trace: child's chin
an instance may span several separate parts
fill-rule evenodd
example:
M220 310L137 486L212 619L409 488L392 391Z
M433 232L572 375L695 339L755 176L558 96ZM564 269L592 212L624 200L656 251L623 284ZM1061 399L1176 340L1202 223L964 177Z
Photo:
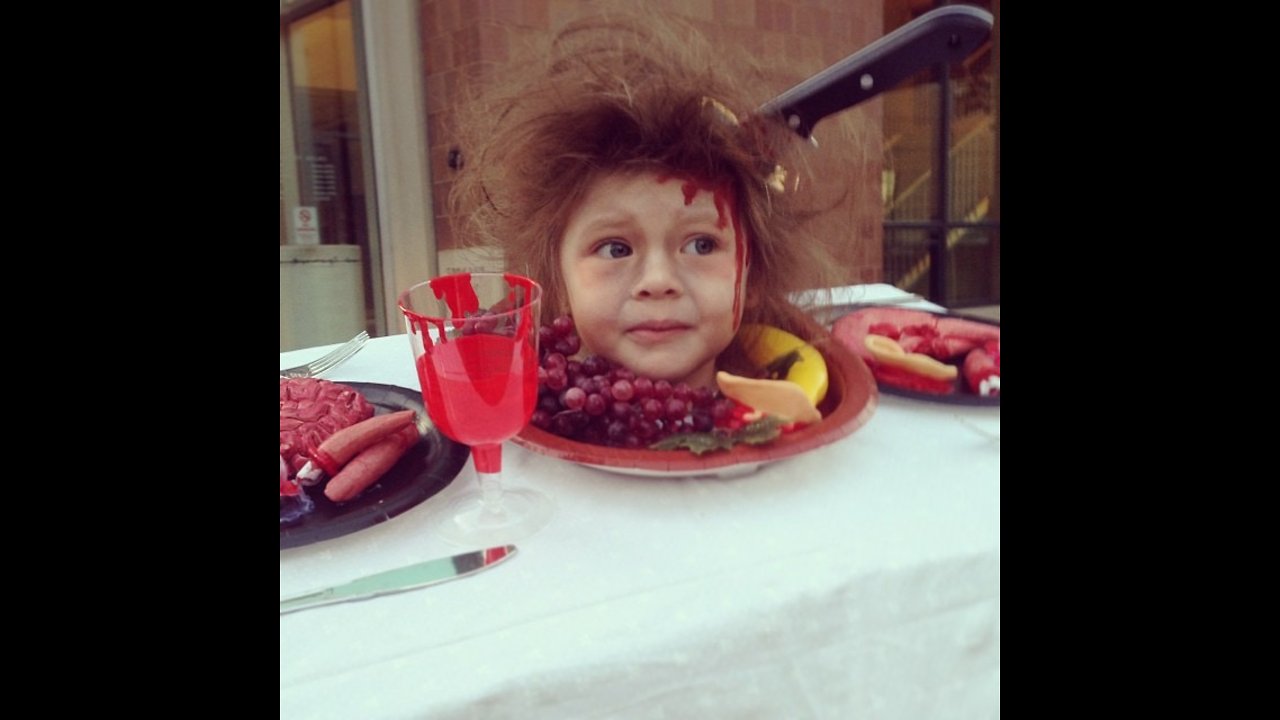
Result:
M646 361L637 363L638 367L629 367L636 375L647 377L654 381L661 380L666 380L673 385L683 382L693 387L705 386L714 387L714 367L709 364L690 368L686 362L656 361Z

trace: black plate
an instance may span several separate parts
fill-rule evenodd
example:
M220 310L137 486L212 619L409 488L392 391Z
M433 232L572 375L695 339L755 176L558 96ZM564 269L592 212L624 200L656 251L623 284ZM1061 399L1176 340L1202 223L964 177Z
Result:
M469 457L470 447L448 439L431 424L425 436L398 461L379 481L348 503L334 503L324 496L322 484L305 489L315 506L311 512L280 527L280 549L292 548L342 536L383 522L423 502L441 491L457 476ZM417 412L421 424L426 418L420 391L389 385L345 381L341 383L360 391L379 414L409 409Z
M931 393L904 388L877 380L877 386L882 394L910 398L936 403L971 406L1000 406L1000 395L982 396L969 390L961 373L955 381L955 392L948 394ZM937 316L961 319L999 327L1001 323L988 318L952 311L943 312L918 308L905 308L900 305L869 302L836 305L824 307L816 310L812 313L813 317L830 329L836 320L855 311L878 307L889 307L927 313ZM951 363L960 366L964 359L960 359Z

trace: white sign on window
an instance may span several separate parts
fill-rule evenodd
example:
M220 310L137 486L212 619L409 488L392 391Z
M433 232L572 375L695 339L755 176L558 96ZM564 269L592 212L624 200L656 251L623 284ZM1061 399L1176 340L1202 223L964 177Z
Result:
M310 206L294 207L293 214L293 221L294 243L302 245L320 245L320 234L318 214L315 207Z

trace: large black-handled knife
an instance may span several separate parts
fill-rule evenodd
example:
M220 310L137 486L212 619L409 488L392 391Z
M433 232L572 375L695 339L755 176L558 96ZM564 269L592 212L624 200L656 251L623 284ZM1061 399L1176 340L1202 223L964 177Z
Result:
M756 115L776 118L802 138L808 139L819 120L853 106L891 88L921 70L942 62L960 62L987 41L993 26L993 15L978 7L955 5L935 9L906 24L779 95L759 108Z

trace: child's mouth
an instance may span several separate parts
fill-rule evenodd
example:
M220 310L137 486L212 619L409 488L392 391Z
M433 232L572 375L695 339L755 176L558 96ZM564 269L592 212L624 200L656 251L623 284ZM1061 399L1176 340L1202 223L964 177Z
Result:
M627 335L634 341L644 344L654 344L664 342L676 337L690 329L689 325L674 321L656 321L638 324L627 328Z

